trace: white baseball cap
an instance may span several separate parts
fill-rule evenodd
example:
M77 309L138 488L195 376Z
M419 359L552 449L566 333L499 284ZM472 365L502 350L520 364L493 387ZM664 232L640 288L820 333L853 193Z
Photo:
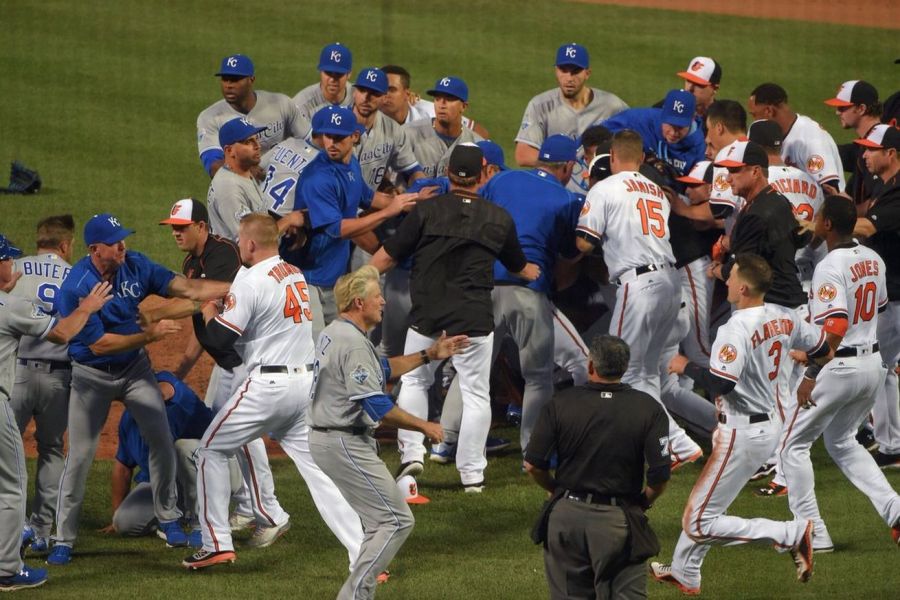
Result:
M680 182L694 185L698 185L706 183L712 183L712 161L704 160L696 163L687 175L676 178Z
M188 225L192 223L209 222L208 212L205 206L200 202L189 198L179 200L172 206L169 217L158 224L163 225Z
M856 105L863 104L869 107L878 102L878 94L876 88L871 84L865 81L859 80L851 80L842 83L835 97L824 101L824 104L835 107L848 107Z
M720 84L722 71L720 65L714 60L708 57L698 56L691 60L686 70L676 74L684 79L700 85L716 85Z

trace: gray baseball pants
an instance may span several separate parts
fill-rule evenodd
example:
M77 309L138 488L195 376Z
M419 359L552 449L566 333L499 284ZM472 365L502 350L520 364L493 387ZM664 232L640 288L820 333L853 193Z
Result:
M313 314L313 339L317 341L319 333L324 329L324 327L336 318L338 314L333 287L322 287L309 284L310 307Z
M23 564L20 554L21 537L25 516L26 490L26 471L23 445L21 435L15 423L15 417L5 394L0 394L0 578L17 574L22 568Z
M56 543L71 546L75 541L89 470L95 455L100 433L106 420L113 399L121 399L134 417L141 433L149 447L149 466L155 515L159 521L171 521L181 518L181 512L177 509L176 459L174 446L166 415L164 403L148 358L142 351L138 358L121 370L113 373L74 363L73 368L68 418L69 450L60 482L57 509L57 531L54 539Z
M309 449L313 459L319 467L334 483L361 520L364 536L359 555L338 595L338 600L362 600L374 598L377 576L386 569L412 531L414 520L412 513L399 489L384 463L378 458L375 439L367 434L357 435L332 430L327 432L310 430Z

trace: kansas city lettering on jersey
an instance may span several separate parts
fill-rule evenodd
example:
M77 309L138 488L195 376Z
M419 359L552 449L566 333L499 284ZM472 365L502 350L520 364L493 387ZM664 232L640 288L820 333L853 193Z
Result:
M665 198L664 193L660 187L654 184L649 184L643 181L638 180L626 179L624 181L627 192L638 192L646 194L651 194L661 199Z
M779 191L784 194L801 194L813 199L817 198L819 188L814 185L810 185L810 182L804 180L793 178L781 178L769 183Z
M23 276L33 275L60 280L67 278L71 267L56 264L51 264L43 262L36 262L26 261L21 264Z
M285 278L289 276L300 272L298 268L286 262L279 262L268 271L267 275L271 277L280 283Z
M391 154L394 145L390 142L386 142L375 146L360 153L358 157L359 162L363 164L374 160L378 160Z
M761 329L757 329L751 336L751 342L754 349L767 340L773 337L781 335L790 336L794 327L794 322L789 319L776 319L764 323Z
M879 275L879 266L877 261L871 260L862 260L850 266L851 282L855 283L860 279L864 277L873 277Z
M259 137L267 139L274 138L280 141L280 140L284 138L283 132L284 128L284 121L274 121L266 124L267 128L259 133Z

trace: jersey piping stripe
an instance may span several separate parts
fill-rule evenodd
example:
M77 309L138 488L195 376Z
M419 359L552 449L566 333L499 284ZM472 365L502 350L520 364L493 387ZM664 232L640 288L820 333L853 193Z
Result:
M557 310L555 308L553 312L553 317L566 334L575 342L575 344L586 358L588 353L584 346L583 342L580 336L574 333L568 328L566 324L557 314Z
M694 322L694 327L697 344L701 351L705 356L710 357L710 351L705 347L701 337L701 327L699 307L696 288L693 276L689 267L684 269L687 276L691 291Z
M203 448L208 448L210 444L221 427L230 415L236 410L244 396L251 382L251 378L248 378L243 388L240 392L234 404L221 418L209 435Z
M234 332L239 335L239 336L243 334L243 330L239 327L229 322L220 315L214 319L221 324Z
M598 241L602 239L602 234L599 233L583 225L576 226L576 231L580 231L587 234L591 237L596 239Z
M216 552L220 551L220 546L213 527L208 518L208 500L206 483L205 478L205 468L206 460L204 457L201 461L200 467L201 483L203 491L203 502L204 520L205 520L212 539L213 545Z
M779 454L783 453L786 447L791 436L792 431L795 424L799 415L799 412L801 408L799 402L798 402L794 409L794 411L790 421L787 425L787 428L782 438L781 449L779 450Z
M732 430L728 446L720 467L704 500L697 513L694 523L696 530L696 536L689 534L692 539L696 538L701 538L708 537L701 531L701 521L706 508L727 465L733 450L737 434L737 430ZM686 532L690 532L690 528L685 528ZM716 454L716 448L712 452Z
M252 457L249 451L248 445L243 445L242 449L248 465L253 489L253 493L251 496L255 502L259 513L265 517L274 528L277 524L274 520L265 510L261 498L256 471Z
M848 318L848 313L846 309L840 308L833 309L827 310L826 311L815 316L813 320L816 324L821 324L819 321L832 316L839 315L843 316L844 318Z
M710 371L716 375L722 378L727 379L736 383L739 381L737 376L727 373L718 370L710 366Z
M628 292L629 284L626 283L624 288L622 305L622 309L620 314L619 321L617 329L617 337L621 337L623 325L625 311L627 306Z

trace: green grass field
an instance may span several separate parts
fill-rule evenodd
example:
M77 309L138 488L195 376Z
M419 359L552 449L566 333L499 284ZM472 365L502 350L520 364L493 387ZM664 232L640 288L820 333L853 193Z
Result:
M725 68L720 96L744 101L755 84L773 80L787 87L793 108L818 120L841 142L851 139L822 102L846 79L865 78L888 97L898 79L896 31L575 4L508 0L443 3L321 1L286 4L220 2L21 0L3 3L0 60L5 101L0 106L0 177L6 178L6 165L15 158L40 171L46 187L35 197L0 196L0 229L28 250L35 221L48 214L72 212L80 224L94 212L110 211L138 231L129 244L175 269L182 262L166 228L155 226L176 199L189 196L205 199L208 180L196 156L195 116L220 96L214 73L222 56L239 51L251 55L257 66L257 88L291 94L317 79L316 62L320 47L337 39L352 48L356 67L396 62L412 71L414 88L424 90L443 74L462 75L471 89L470 114L484 124L512 158L513 139L526 103L534 94L554 86L552 63L557 45L576 39L592 50L592 85L617 93L632 106L648 105L681 82L674 76L694 55L713 55ZM51 571L51 582L38 593L43 597L119 598L126 594L150 598L333 597L345 574L346 556L322 523L291 463L274 461L279 496L293 518L293 530L270 550L240 552L238 564L212 573L187 574L178 565L184 551L165 549L159 539L123 540L92 533L108 522L108 463L98 463L91 476L74 563ZM395 577L378 592L383 598L546 598L541 555L527 535L543 496L521 473L516 453L491 462L487 494L471 498L455 491L456 469L430 466L420 484L433 503L415 508L418 526L392 567ZM897 598L897 549L867 500L850 487L820 450L815 456L821 505L839 551L820 558L814 579L805 587L795 582L790 558L764 548L713 549L706 562L703 595L710 598ZM651 514L667 561L679 531L681 510L699 467L689 467L675 476L669 491ZM747 492L733 506L734 514L788 518L786 499L757 499ZM650 583L652 598L677 597L677 591ZM394 467L397 452L387 449L386 458ZM891 483L900 488L900 475L890 474Z

